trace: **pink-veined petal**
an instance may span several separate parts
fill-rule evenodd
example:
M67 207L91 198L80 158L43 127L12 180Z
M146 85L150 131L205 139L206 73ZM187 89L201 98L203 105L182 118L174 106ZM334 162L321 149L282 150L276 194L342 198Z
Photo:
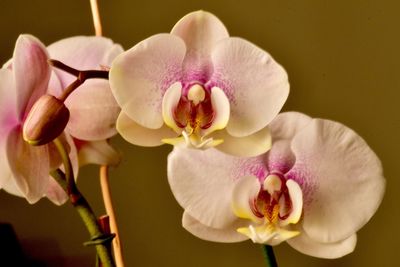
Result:
M178 21L171 31L171 34L176 35L183 39L187 48L187 52L184 63L185 77L188 81L195 80L202 82L206 82L209 78L212 72L212 64L210 56L213 49L218 41L229 37L228 31L220 20L214 15L208 12L199 10L188 14Z
M223 139L223 142L214 148L226 153L237 156L248 157L257 156L268 151L271 147L271 137L270 130L266 127L259 131L248 136L242 137L236 137L232 136L224 130L213 133L211 136L216 139Z
M15 80L15 86L17 93L17 109L20 119L23 119L25 113L29 111L31 107L39 97L43 95L47 90L48 84L49 82L51 69L47 61L48 57L47 51L43 44L35 37L28 35L20 35L16 43L13 58L13 69Z
M182 64L186 51L185 43L179 37L168 34L157 34L139 43L129 50L119 55L114 61L110 70L110 83L113 93L123 112L139 124L147 128L155 129L159 128L163 125L162 110L162 101L165 91L174 83L180 80Z
M70 112L70 118L67 127L68 133L77 138L83 140L100 140L109 138L117 133L115 125L120 109L114 98L109 86L108 81L97 79L87 81L70 95L67 99L65 103Z
M152 129L146 128L140 125L127 116L125 113L121 112L118 118L117 123L117 129L120 135L127 141L133 144L141 146L145 146L149 147L158 146L164 144L161 140L166 139L177 137L177 133L165 125L158 129Z
M107 140L102 140L100 141L83 142L79 149L79 165L82 166L89 164L105 165L112 166L118 165L121 160L121 156L119 152L118 152L111 146Z
M173 193L178 202L191 216L205 225L214 228L222 228L230 224L238 218L233 214L231 206L232 198L232 191L235 185L235 181L244 176L255 175L264 177L263 158L239 158L224 154L212 148L203 151L195 149L175 147L168 158L168 178Z
M383 197L385 186L385 180L383 176L381 162L365 141L352 130L339 123L327 120L315 119L295 136L292 142L292 150L296 157L296 162L292 170L287 173L287 177L291 177L302 186L304 201L304 213L303 226L304 230L310 238L323 243L333 243L344 239L356 232L370 219L377 209Z
M357 238L356 233L347 238L346 239L331 243L321 243L314 240L309 237L306 233L302 232L300 235L294 238L287 240L287 243L295 249L304 254L320 258L333 259L337 258L342 257L352 252L356 246Z
M48 185L49 163L49 158L47 146L32 146L25 142L22 137L22 133L20 128L16 127L9 134L7 142L7 154L9 162L14 178L19 189L28 201L30 204L37 202L45 193Z
M122 52L122 48L118 45L114 44L112 40L107 38L95 36L76 36L60 40L48 46L47 49L49 52L51 59L58 60L74 68L82 70L97 69L101 69L103 65L105 66L109 66L116 55ZM54 70L61 81L63 89L64 88L74 81L76 77L58 69Z
M188 231L192 234L204 240L216 242L222 242L227 243L240 242L248 239L248 237L244 235L237 232L237 229L244 226L246 222L239 220L235 221L232 225L219 229L210 227L203 224L191 216L185 211L182 218L182 226Z
M253 44L243 39L237 38L229 38L219 42L213 51L212 56L212 60L214 64L214 72L212 77L210 83L223 89L231 104L231 113L230 120L227 126L227 130L231 135L239 137L246 136L256 132L267 126L279 112L287 98L289 91L288 77L285 71L270 55Z

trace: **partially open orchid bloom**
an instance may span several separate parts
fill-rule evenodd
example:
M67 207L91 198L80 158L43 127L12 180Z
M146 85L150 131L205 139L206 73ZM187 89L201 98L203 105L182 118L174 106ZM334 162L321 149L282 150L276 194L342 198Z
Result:
M12 194L26 198L31 204L46 196L57 205L63 204L68 198L64 191L49 175L50 170L61 167L62 163L58 152L53 144L36 147L31 146L23 140L22 129L29 112L38 99L48 93L58 96L67 85L74 80L74 76L61 72L52 70L48 63L49 58L58 59L75 67L85 69L93 69L108 65L116 55L122 51L121 47L113 44L111 40L99 37L75 37L62 40L51 45L46 49L38 39L29 35L21 35L17 41L13 57L0 71L0 188ZM102 142L116 133L115 120L120 110L112 95L107 81L95 80L86 83L79 88L67 99L66 104L71 114L67 129L67 133L59 136L69 153L74 170L74 176L78 173L78 153L72 137L83 139L89 144L91 140L96 144ZM115 161L115 152L109 147L102 150L96 149L86 150L85 155L86 163L99 162L99 153L103 161Z
M184 208L183 225L188 231L202 239L219 242L237 242L249 239L256 243L276 245L284 241L300 252L316 257L327 258L337 258L352 252L356 243L356 232L365 225L378 208L384 193L385 184L380 161L363 139L350 129L339 123L321 119L314 119L299 113L291 112L281 114L270 124L273 143L270 151L257 157L243 158L226 155L214 149L199 151L177 148L170 154L168 164L168 175L172 191L180 204Z
M110 82L112 90L122 110L117 122L117 130L126 140L134 144L145 146L155 146L167 143L175 145L184 144L189 147L196 148L214 147L230 154L250 156L263 153L270 148L270 134L267 126L277 114L283 105L289 93L289 86L286 72L269 54L246 40L235 37L229 37L227 30L220 20L212 14L204 11L197 11L184 16L173 28L170 34L157 34L141 42L115 59L110 70Z
M40 41L31 35L21 35L17 40L11 67L10 63L6 68L0 70L0 187L10 193L27 198L29 203L34 203L45 195L56 204L62 204L66 199L66 195L61 188L49 175L50 170L57 168L61 165L61 160L54 146L50 144L38 147L34 147L25 142L22 135L22 126L30 109L39 97L46 93L51 73L51 69L47 62L48 56L46 49ZM60 137L68 148L71 160L74 167L74 173L77 174L77 159L76 150L71 137L66 134Z

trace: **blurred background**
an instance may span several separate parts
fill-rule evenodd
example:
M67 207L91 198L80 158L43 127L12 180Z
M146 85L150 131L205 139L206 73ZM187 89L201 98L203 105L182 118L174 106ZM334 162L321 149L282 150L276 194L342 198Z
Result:
M335 1L321 0L249 0L245 1L211 0L191 1L183 0L165 1L99 0L104 34L128 49L144 38L160 32L168 32L184 14L201 8L216 14L225 24L231 35L245 38L271 53L276 60L287 69L291 85L291 93L283 110L297 110L313 116L339 121L351 127L365 139L382 160L387 181L387 191L382 204L375 216L358 234L358 243L354 253L337 260L324 260L302 255L284 243L274 249L280 266L334 267L343 266L396 266L399 235L397 228L400 217L399 146L400 126L399 110L400 86L400 57L399 16L400 2L395 0L340 0ZM235 244L221 244L202 241L191 235L181 227L182 210L171 195L166 177L166 158L172 147L145 148L135 147L117 137L112 142L125 156L120 166L111 170L111 185L120 228L127 266L151 267L156 266L210 266L251 267L264 266L261 248L249 241ZM94 266L94 249L81 246L89 237L75 210L67 203L59 208L45 199L34 205L0 191L0 222L11 223L26 255L40 266ZM15 41L20 33L32 33L47 45L62 38L77 35L92 35L94 31L92 24L89 1L77 0L62 1L44 0L0 0L0 62L4 62L11 57ZM104 213L100 192L97 166L88 166L80 172L79 185L98 215Z

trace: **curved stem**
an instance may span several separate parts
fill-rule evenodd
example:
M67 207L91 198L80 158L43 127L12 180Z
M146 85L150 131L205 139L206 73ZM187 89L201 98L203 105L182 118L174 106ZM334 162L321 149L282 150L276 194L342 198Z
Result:
M97 0L90 0L91 9L93 20L95 31L96 36L102 36L102 27L100 17Z
M60 170L53 171L51 174L55 179L67 193L72 204L75 208L79 214L85 225L93 241L103 236L103 232L101 231L99 226L95 215L89 204L84 197L80 192L77 187L75 183L72 167L68 154L60 140L57 138L53 141L62 159L65 169L65 173ZM106 244L96 244L97 253L104 267L114 267L115 265L112 257L108 250Z
M117 267L124 267L124 262L120 237L119 231L116 220L116 216L114 211L109 183L108 170L108 165L104 165L100 167L100 183L106 212L110 219L110 224L111 232L116 235L112 242L114 254L115 259Z
M272 246L267 245L263 245L262 247L263 249L266 265L269 267L278 267L277 263L273 250Z

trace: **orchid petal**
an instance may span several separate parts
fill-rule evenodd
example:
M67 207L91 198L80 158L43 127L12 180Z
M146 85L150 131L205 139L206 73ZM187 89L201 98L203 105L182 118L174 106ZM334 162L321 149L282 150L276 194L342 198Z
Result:
M224 129L228 123L230 114L230 104L228 99L225 94L221 89L217 87L213 87L211 90L211 101L213 109L215 113L215 116L210 127L207 129L203 130L203 135L206 135L214 131Z
M242 220L238 220L234 223L228 227L225 227L221 229L213 228L205 225L200 222L191 216L185 211L182 218L182 224L185 229L194 235L204 240L216 242L222 242L227 243L240 242L248 239L248 237L244 235L237 232L236 229L243 226L245 222Z
M77 36L60 40L48 46L47 49L52 59L58 60L74 68L82 70L97 69L101 69L101 66L109 66L116 55L122 52L122 47L113 43L111 39L95 36ZM55 71L61 81L63 88L67 87L71 83L77 78L61 70L55 69Z
M119 107L115 100L109 87L108 81L97 79L85 82L79 89L74 91L67 99L65 103L70 112L70 119L67 126L68 132L73 136L79 139L86 140L100 140L109 138L116 134L115 122L120 111Z
M163 95L168 88L181 77L181 67L186 51L184 42L178 37L168 34L157 34L141 42L129 50L118 56L114 61L110 70L110 82L113 93L123 112L127 114L130 118L142 126L153 129L157 129L163 126L163 120L161 112Z
M31 204L37 202L45 194L48 184L49 162L49 158L47 146L31 146L23 140L21 131L17 126L9 134L7 142L7 155L14 178L18 187L21 192Z
M200 81L203 79L206 81L212 69L212 64L210 59L210 55L217 42L225 38L229 37L228 31L220 20L214 15L208 12L202 11L197 11L188 14L178 21L178 22L172 29L171 34L178 36L185 42L187 49L184 65L185 72L189 79L197 78L194 79Z
M331 243L320 243L310 238L306 233L302 232L299 236L291 239L287 240L287 243L295 249L304 254L320 258L333 259L341 257L353 252L356 245L357 239L356 233L347 238L346 239Z
M62 188L55 180L53 177L49 177L48 185L46 193L47 198L56 205L61 206L59 205L63 205L68 199L68 196L64 190Z
M182 131L182 129L178 127L175 121L173 113L181 97L182 93L182 86L180 82L175 82L177 83L172 84L167 90L164 95L162 103L162 114L164 121L165 124L169 127L173 129L176 133L180 134Z
M227 130L231 135L238 137L247 136L260 130L266 126L279 112L287 98L289 91L289 85L287 75L284 69L267 53L246 40L238 38L229 38L219 42L214 49L212 55L212 60L214 64L214 72L210 82L223 89L231 104L231 115Z
M234 166L236 160L231 160L221 153L216 151L211 148L205 151L192 149L188 149L175 147L168 157L168 177L172 192L180 205L184 208L187 213L200 222L205 225L214 228L223 228L238 219L233 213L231 207L231 196L234 185L234 176L232 176L230 167ZM219 168L223 166L227 168Z
M304 230L310 238L323 243L333 243L344 239L356 232L367 222L376 211L382 199L385 187L385 181L383 177L381 163L375 154L361 137L352 130L339 123L327 120L315 119L294 137L292 144L292 150L296 157L296 162L291 171L286 174L299 183L302 188L305 203L303 225Z
M146 146L150 147L162 145L163 144L162 140L175 137L178 135L176 133L165 125L158 129L152 129L146 128L140 125L134 121L124 113L122 111L118 117L117 124L117 129L120 135L127 141L133 144L142 146Z
M7 171L6 175L3 169L2 175L4 175L2 178L3 182L2 189L8 193L19 197L24 197L23 193L20 190L17 185L12 173L10 169L8 167L8 173Z
M281 221L280 222L280 226L285 226L289 224L296 224L300 219L302 214L303 208L303 198L301 189L298 183L290 179L286 181L286 185L288 189L289 194L292 205L291 206L291 211L289 216L285 219Z
M0 69L0 143L5 142L6 137L9 131L13 128L18 124L18 118L16 110L17 96L13 80L13 75L11 70L5 69Z
M17 111L21 120L30 109L37 99L45 93L47 89L51 70L47 61L48 57L47 51L43 44L36 38L30 35L20 35L16 43L13 58L13 69L15 80L15 86L17 93Z
M299 132L312 121L312 118L302 113L298 112L285 112L277 115L275 119L269 124L273 138L274 143L275 142L282 139L288 140L292 140L295 135Z
M247 219L251 220L256 223L261 223L263 220L255 216L250 206L251 202L252 204L255 198L256 199L259 192L261 188L260 183L257 177L252 176L248 176L239 179L236 183L233 189L232 194L232 209L235 215L240 218Z
M6 145L7 145L6 140L5 138L4 140L0 140L0 189L4 189L7 190L7 187L11 187L13 186L11 182L12 178L12 173L10 169L8 161ZM8 132L6 136L7 138L8 134Z
M293 166L295 162L295 157L291 149L291 141L295 135L299 132L313 120L310 117L304 114L297 112L285 112L277 115L277 116L269 125L273 141L273 145L271 149L267 155L267 165L270 172L276 172L285 173L290 170Z
M121 160L121 156L119 152L118 152L110 145L108 141L104 140L99 141L84 142L79 149L79 165L82 166L89 164L105 165L112 166L118 165Z
M214 138L222 139L224 141L219 145L215 148L225 153L231 154L231 155L247 157L257 156L268 151L271 147L271 138L270 131L267 126L265 128L255 133L248 136L242 137L234 137L232 136L224 130L216 132L211 135Z

